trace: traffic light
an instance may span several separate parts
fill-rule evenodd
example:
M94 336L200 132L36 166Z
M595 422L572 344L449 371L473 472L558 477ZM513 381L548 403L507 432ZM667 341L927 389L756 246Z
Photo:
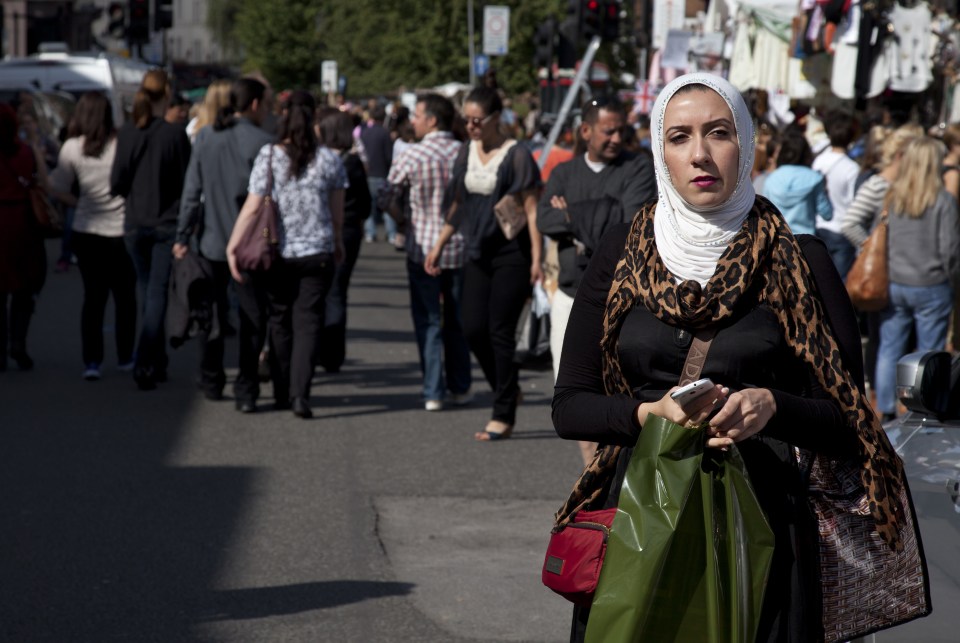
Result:
M173 27L173 7L172 0L154 0L154 31L162 31Z
M554 17L549 17L538 26L534 36L534 67L544 67L550 68L552 66L554 51L554 43L556 26Z
M588 41L601 34L602 16L600 0L584 0L582 7L580 24L581 26L580 32L583 39Z
M603 0L603 10L601 34L602 41L615 41L620 37L619 28L621 5L620 0Z
M127 30L127 40L130 45L147 44L150 38L149 0L128 0L128 14L129 20Z

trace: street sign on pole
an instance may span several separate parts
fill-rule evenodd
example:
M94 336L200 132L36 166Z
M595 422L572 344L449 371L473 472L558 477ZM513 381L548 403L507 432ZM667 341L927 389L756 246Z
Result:
M324 93L337 92L339 78L337 61L333 60L326 60L321 62L321 88Z
M488 56L484 54L479 54L475 56L474 63L474 71L477 77L483 77L490 68L490 60Z
M508 6L489 5L484 7L483 49L483 53L489 55L506 55L508 51L510 10Z

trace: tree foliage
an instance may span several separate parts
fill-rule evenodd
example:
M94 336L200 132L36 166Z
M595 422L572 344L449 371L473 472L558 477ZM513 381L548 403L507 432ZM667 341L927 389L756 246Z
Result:
M237 14L234 32L245 53L244 68L260 70L277 88L296 87L308 87L319 83L320 63L322 59L318 23L321 2L317 0L273 0L266 2L259 0L242 0L242 4Z
M223 38L235 37L245 52L245 68L260 68L277 87L314 86L318 84L320 62L325 59L337 60L340 74L347 77L350 95L371 95L396 92L401 86L412 89L430 87L451 81L468 82L469 75L467 0L273 0L212 0L221 7L239 4L235 24L231 29L228 16L222 13L217 16ZM536 88L535 70L532 65L534 32L538 24L549 15L561 17L567 0L494 0L498 4L511 6L509 54L492 59L500 83L510 94ZM475 52L482 52L483 1L474 0Z

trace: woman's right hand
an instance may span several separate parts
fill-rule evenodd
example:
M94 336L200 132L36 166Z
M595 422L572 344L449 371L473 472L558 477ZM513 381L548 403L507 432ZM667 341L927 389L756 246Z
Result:
M718 409L722 407L730 393L730 389L720 385L714 385L714 392L701 395L692 400L687 405L682 406L671 397L671 393L680 387L674 387L665 393L663 397L654 402L642 403L636 408L636 420L641 428L650 414L656 415L670 421L692 428L705 425L712 414Z

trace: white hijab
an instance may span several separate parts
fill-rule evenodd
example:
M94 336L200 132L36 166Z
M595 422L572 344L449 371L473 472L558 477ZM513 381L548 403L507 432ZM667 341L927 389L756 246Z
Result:
M654 223L655 238L658 251L667 269L681 281L694 280L704 286L714 274L718 260L733 238L738 232L754 204L755 194L751 179L755 148L754 131L751 115L739 91L722 78L711 74L693 73L678 77L667 85L659 94L654 104L651 116L651 144L658 188L658 201ZM739 147L738 175L736 189L724 203L706 208L693 206L682 198L672 183L664 158L664 115L667 104L678 90L690 84L701 84L713 90L725 100L733 115Z

